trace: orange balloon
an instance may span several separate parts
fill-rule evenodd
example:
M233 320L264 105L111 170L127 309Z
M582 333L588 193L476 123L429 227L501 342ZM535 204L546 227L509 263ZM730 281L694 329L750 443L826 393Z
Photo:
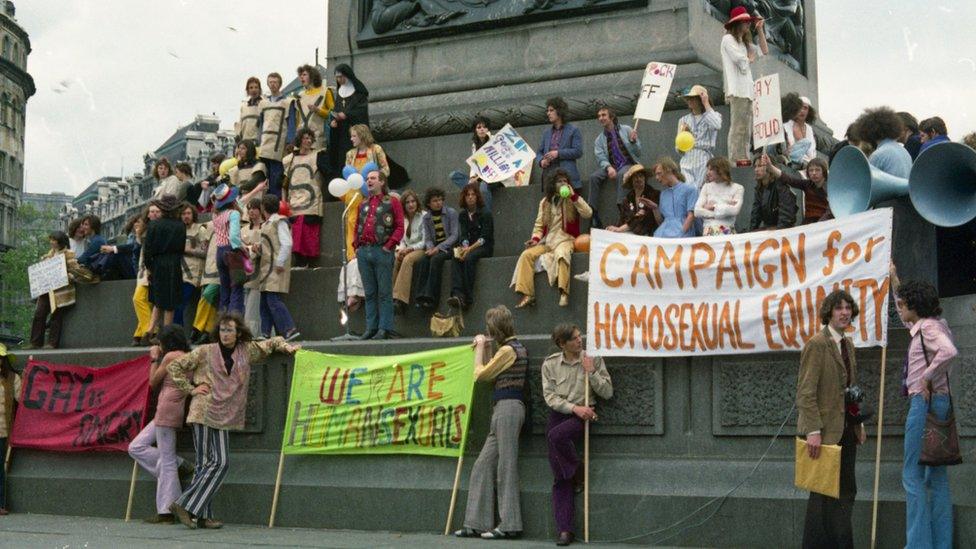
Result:
M575 238L574 247L575 252L582 253L589 253L590 249L590 234L582 234Z

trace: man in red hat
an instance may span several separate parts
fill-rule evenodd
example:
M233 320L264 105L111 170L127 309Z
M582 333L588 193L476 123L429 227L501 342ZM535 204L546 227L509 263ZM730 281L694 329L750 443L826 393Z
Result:
M751 165L749 149L752 121L752 101L754 81L750 66L757 58L760 51L762 55L768 55L768 46L764 30L764 20L750 15L745 7L739 6L731 10L729 20L725 23L726 33L721 42L721 52L726 99L730 106L730 124L728 138L728 151L730 159L739 167ZM753 22L758 36L758 51L754 43L751 29Z

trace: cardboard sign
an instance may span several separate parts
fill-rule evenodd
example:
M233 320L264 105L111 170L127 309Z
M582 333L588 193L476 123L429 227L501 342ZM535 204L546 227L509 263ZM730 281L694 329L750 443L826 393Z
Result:
M660 121L675 74L676 65L667 63L649 62L645 69L634 118L652 121Z
M698 238L659 239L597 230L592 232L587 327L587 352L601 356L640 356L645 357L753 353L802 349L805 342L823 329L819 315L820 304L831 291L840 287L850 293L861 309L848 335L858 347L886 345L889 284L888 272L892 245L892 212L890 208L784 230Z
M468 165L475 171L482 180L488 183L496 183L501 182L506 186L523 186L528 185L535 153L518 133L509 124L497 132L467 160Z
M778 73L761 77L754 82L753 99L753 148L758 149L770 145L781 143L785 141L781 108L781 102L779 78Z
M67 273L65 256L61 253L53 257L28 266L28 272L30 292L31 298L34 299L51 291L56 290L68 285L69 281Z

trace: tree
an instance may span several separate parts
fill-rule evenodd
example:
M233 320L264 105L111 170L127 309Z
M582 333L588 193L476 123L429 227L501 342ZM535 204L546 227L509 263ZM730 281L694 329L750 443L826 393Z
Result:
M25 340L29 333L34 307L30 294L27 270L28 266L39 261L40 257L50 249L47 232L56 228L57 222L57 213L51 210L39 210L28 204L22 204L18 209L13 234L17 246L0 254L0 331ZM39 231L36 227L47 227L49 231Z

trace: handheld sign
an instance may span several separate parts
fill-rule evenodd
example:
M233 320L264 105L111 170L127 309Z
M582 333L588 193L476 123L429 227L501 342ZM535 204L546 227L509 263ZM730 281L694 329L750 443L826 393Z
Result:
M51 291L59 289L69 284L65 258L64 254L58 254L56 256L28 266L28 272L30 292L31 298L34 299Z
M652 121L660 121L676 70L676 65L667 63L649 62L645 69L640 92L634 118Z
M770 145L781 143L785 141L781 108L780 87L778 73L761 77L754 82L753 99L753 146L757 149Z
M509 124L497 132L481 147L466 160L469 165L477 174L479 178L488 183L496 183L501 182L505 186L523 186L528 184L531 173L535 153L518 133Z

